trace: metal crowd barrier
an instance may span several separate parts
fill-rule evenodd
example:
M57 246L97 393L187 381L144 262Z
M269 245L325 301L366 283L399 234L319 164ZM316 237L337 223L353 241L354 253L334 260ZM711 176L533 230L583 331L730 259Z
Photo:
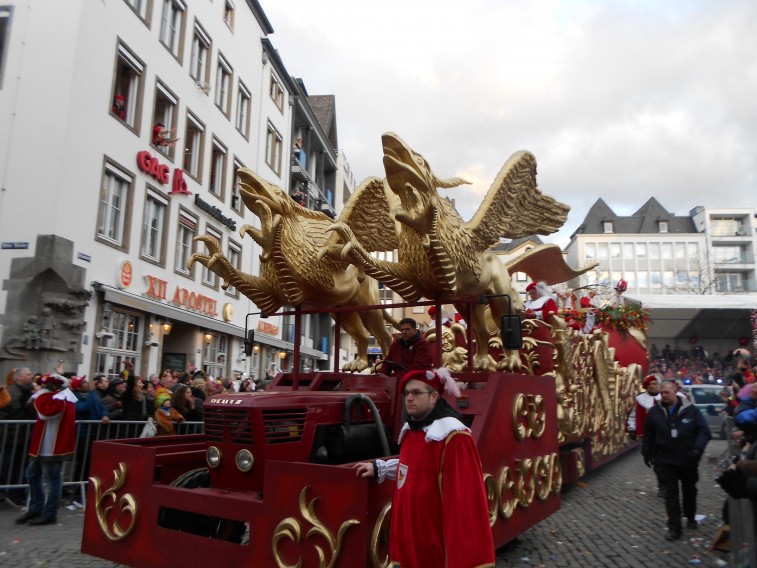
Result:
M76 449L72 460L64 462L63 477L64 495L73 498L77 491L79 495L78 502L84 506L92 445L93 441L134 438L139 437L146 424L146 421L123 421L113 420L106 424L99 421L76 421ZM25 472L28 463L27 451L36 420L24 421L2 420L0 424L0 493L19 495L23 493L23 500L27 499L27 486ZM204 426L203 422L184 422L176 425L176 435L196 434L202 433Z

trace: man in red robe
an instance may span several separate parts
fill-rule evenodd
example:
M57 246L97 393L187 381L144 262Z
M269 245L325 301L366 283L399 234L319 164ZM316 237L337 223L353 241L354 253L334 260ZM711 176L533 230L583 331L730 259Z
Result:
M558 309L557 304L551 296L549 286L543 283L531 282L526 288L529 298L526 302L524 308L527 313L545 321L549 322L550 318L550 314L558 314Z
M37 420L33 431L28 453L30 458L26 473L28 478L30 499L27 512L16 520L17 524L44 525L57 523L57 513L60 505L62 485L62 465L63 461L72 459L76 444L76 413L75 404L78 399L65 385L67 379L56 374L42 376L41 383L43 388L32 396L34 408L37 414Z
M646 391L636 396L634 405L629 414L627 421L627 430L632 440L636 440L637 436L643 436L644 428L644 424L648 411L659 402L660 398L658 387L658 381L656 375L649 375L643 380L642 386Z
M387 479L397 480L392 506L390 536L390 565L405 568L482 568L496 565L480 457L469 429L460 422L460 415L440 396L444 389L459 397L459 390L446 368L432 371L409 371L401 378L399 388L403 396L408 419L399 434L400 450L399 458L356 464L357 475L363 477L378 477L379 484Z

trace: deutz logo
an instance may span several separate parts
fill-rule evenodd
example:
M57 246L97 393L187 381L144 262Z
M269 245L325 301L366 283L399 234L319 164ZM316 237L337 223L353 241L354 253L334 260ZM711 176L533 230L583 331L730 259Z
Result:
M220 404L233 405L239 405L242 403L242 399L213 399L213 402Z

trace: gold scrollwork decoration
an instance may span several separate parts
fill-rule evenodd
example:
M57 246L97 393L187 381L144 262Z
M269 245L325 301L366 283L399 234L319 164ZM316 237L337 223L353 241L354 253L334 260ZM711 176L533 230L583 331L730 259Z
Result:
M314 510L318 498L313 498L308 504L306 495L311 486L307 485L302 490L299 497L299 508L301 516L313 526L306 532L305 539L317 534L325 539L329 546L330 560L326 562L326 554L322 547L314 544L319 560L319 568L333 568L341 552L343 538L346 531L352 526L361 523L355 519L350 519L342 523L338 529L336 537L317 517ZM280 541L285 538L295 543L299 543L301 539L302 529L298 520L293 517L287 517L278 524L275 531L272 543L274 559L278 568L302 568L302 557L298 558L297 564L291 565L284 562L278 549Z
M373 568L389 568L391 563L388 554L384 559L379 558L379 547L383 535L388 542L388 537L392 504L389 502L383 508L379 514L373 528L370 545L370 551Z
M517 491L515 486L515 482L513 472L510 467L505 467L501 470L498 482L497 487L500 514L504 520L508 520L513 514L518 503Z
M516 438L520 441L528 437L538 439L544 432L546 424L546 410L544 398L540 395L528 394L528 395L520 393L515 398L513 402L512 413L513 426Z
M484 473L483 480L486 493L486 497L488 505L490 526L493 527L497 519L498 508L497 485L493 476L488 473Z
M550 472L552 481L551 486L551 490L552 494L557 495L560 493L562 486L562 466L559 454L555 453L551 455L550 464Z
M135 499L132 494L126 493L119 498L116 494L124 485L127 473L125 462L119 462L117 470L113 469L114 479L112 486L103 493L101 480L95 476L90 477L95 493L95 510L97 521L101 530L109 540L115 542L123 539L131 533L136 522L138 507ZM117 502L119 506L118 513L127 513L130 517L129 525L122 529L115 511L110 524L109 522L109 514L113 509Z
M535 492L535 475L533 471L533 460L530 458L525 458L521 460L516 460L516 467L518 471L518 479L517 488L518 504L522 507L528 507L533 500Z

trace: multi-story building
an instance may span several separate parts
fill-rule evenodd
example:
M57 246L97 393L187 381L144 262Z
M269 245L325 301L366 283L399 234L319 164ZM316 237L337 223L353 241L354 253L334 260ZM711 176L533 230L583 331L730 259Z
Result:
M669 212L654 198L649 199L639 210L629 216L618 216L600 197L590 209L565 250L570 264L576 267L599 262L597 269L582 276L582 282L604 286L613 285L622 279L628 282L628 295L665 294L721 294L754 292L757 272L755 252L754 210L746 208L712 208L696 207L686 216L677 216Z
M143 376L163 368L181 369L192 362L209 374L227 376L237 370L259 373L268 368L286 366L293 340L280 316L260 320L255 306L232 287L224 288L216 275L199 264L186 265L193 252L207 252L204 244L192 242L197 235L211 235L233 264L249 274L258 274L260 249L238 231L245 223L260 227L259 220L243 207L236 188L235 171L242 166L289 190L295 107L300 113L300 87L290 77L267 37L273 30L258 2L153 0L87 1L28 3L0 0L0 224L2 289L0 293L0 357L11 366L29 365L33 370L49 371L59 359L78 374L117 373L129 358ZM303 360L324 365L330 342L318 336L303 344ZM245 359L241 349L246 327L256 330L253 359ZM333 179L336 159L331 149L328 173ZM325 170L314 170L316 180Z

